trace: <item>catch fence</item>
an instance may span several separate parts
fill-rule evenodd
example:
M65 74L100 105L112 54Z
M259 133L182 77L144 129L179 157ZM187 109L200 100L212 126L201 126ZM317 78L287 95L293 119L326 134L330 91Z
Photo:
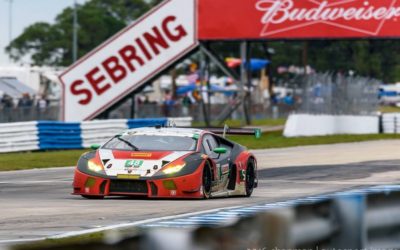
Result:
M312 114L349 115L375 115L379 106L379 101L378 97L380 81L369 78L354 76L344 76L339 74L323 73L317 73L319 74L302 75L293 80L295 86L294 95L299 107L296 111L297 113Z
M193 121L198 122L204 121L203 106L199 103L188 106L184 106L180 104L173 105L170 110L166 110L166 107L160 104L155 103L153 104L142 104L136 105L135 112L135 118L149 118L172 117L193 117ZM53 106L43 109L39 109L35 107L21 108L4 108L0 109L0 123L43 120L52 121L59 121L61 110L59 106ZM251 110L253 119L263 119L270 118L274 119L283 118L287 118L289 114L296 109L296 105L286 105L281 103L276 105L264 104L256 104L252 105ZM109 113L108 119L126 119L131 117L131 104L128 102ZM210 117L212 121L219 120L221 114L228 104L214 104L210 106ZM231 114L231 119L243 119L243 115L242 112L236 111Z

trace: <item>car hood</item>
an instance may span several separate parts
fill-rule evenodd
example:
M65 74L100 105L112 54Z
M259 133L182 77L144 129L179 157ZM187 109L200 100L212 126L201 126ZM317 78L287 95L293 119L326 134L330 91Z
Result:
M174 161L183 156L192 153L191 151L122 151L103 149L99 149L99 155L101 160L104 166L105 171L108 176L116 176L120 175L127 174L134 176L147 177L151 177L161 169L162 167L170 162Z

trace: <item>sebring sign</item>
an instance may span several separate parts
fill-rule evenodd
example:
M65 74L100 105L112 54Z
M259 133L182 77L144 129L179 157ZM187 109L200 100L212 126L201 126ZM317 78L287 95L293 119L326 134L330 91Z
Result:
M195 29L195 5L194 0L170 0L164 2L142 18L113 37L87 56L83 58L66 71L60 78L63 84L64 92L63 102L64 108L64 121L77 121L91 119L144 83L184 55L197 46L197 41Z
M60 78L63 84L63 115L65 121L78 121L91 119L126 96L195 48L200 40L243 40L288 39L383 38L400 38L400 0L166 0L140 19L116 35L68 69Z
M205 40L234 39L252 39L275 38L285 39L308 38L350 38L373 37L400 37L400 1L396 0L239 0L235 1L223 0L216 1L210 0L199 0L199 38ZM222 15L215 10L224 10Z

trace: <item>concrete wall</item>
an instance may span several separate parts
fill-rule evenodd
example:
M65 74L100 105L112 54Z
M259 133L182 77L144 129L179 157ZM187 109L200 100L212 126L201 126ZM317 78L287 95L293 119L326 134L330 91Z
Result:
M362 116L340 115L321 115L299 114L291 114L286 123L284 131L284 136L288 137L307 136L317 136L341 134L375 134L379 133L379 116Z

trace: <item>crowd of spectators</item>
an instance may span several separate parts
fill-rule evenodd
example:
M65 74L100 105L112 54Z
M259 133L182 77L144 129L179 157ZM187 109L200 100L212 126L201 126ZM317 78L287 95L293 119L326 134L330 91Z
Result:
M0 93L0 109L4 109L23 108L31 108L35 107L39 109L43 109L47 108L48 105L48 101L42 96L31 96L31 95L27 93L21 94L23 95L19 98L14 98L9 95Z

